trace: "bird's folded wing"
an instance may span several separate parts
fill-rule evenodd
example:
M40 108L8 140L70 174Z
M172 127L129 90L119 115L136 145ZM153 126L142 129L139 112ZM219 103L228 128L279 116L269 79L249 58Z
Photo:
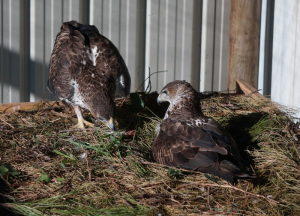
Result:
M206 149L199 147L195 145L191 142L185 141L177 136L170 136L165 133L161 131L158 136L155 140L152 146L153 155L155 159L158 163L176 167L178 166L187 169L191 170L195 170L201 167L209 167L216 163L218 159L217 153L212 151L207 151Z
M208 128L212 130L205 130L201 127L194 126L190 124L184 123L186 122L175 121L171 119L166 119L160 126L160 130L161 130L160 134L165 134L165 139L173 139L173 143L179 144L178 146L182 146L179 143L183 142L187 144L192 148L200 147L199 151L207 151L216 152L220 154L227 155L228 151L225 147L231 146L228 142L228 138L224 135L220 134L214 131L214 128Z

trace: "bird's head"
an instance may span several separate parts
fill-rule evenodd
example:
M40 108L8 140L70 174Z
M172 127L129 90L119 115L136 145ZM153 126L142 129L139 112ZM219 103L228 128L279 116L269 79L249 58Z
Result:
M115 130L114 123L114 118L112 117L108 118L110 119L97 118L96 121L95 126L98 126L99 123L103 123L105 125L113 131Z
M195 108L198 110L200 106L199 94L198 93L188 82L184 81L177 80L167 84L161 91L157 99L158 104L162 103L163 102L169 102L170 104L169 109L181 109L182 107L186 107Z
M115 105L113 100L109 100L102 100L97 103L94 103L94 107L91 110L92 115L96 118L95 125L96 126L102 123L103 124L110 128L113 132L115 129L114 125L115 109Z

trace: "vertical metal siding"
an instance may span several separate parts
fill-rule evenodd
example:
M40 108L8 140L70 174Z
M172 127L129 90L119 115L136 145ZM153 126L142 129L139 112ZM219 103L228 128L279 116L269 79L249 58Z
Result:
M268 23L266 23L267 17L267 0L262 0L261 7L261 12L262 10L261 17L260 36L259 58L258 75L258 89L260 92L260 93L264 94L263 92L265 91L264 86L264 76L265 70L264 72L265 57L265 47L266 29L266 25L263 25Z
M139 75L142 73L141 68L138 63L145 61L139 57L144 56L145 32L143 30L145 27L145 23L143 22L145 14L141 14L141 12L145 12L145 0L117 0L102 1L90 0L90 23L96 26L102 34L111 40L118 48L127 65L131 75L131 80L132 84L131 91L134 91L143 81L143 76ZM137 25L139 21L143 25Z
M300 108L300 92L297 84L300 83L300 9L300 0L295 1L276 1L275 4L274 31L273 56L272 67L272 82L271 97L273 101L295 108ZM300 117L300 112L298 112L298 117Z
M29 1L20 1L20 36L19 34L20 40L20 50L19 54L20 58L20 66L19 81L20 79L19 91L20 101L29 101L29 88L28 90L29 82L29 75L30 57L29 52L30 54L30 46L29 42L30 34L30 17L29 8L30 6Z
M2 34L1 40L2 42L1 47L2 47L1 78L2 84L1 101L6 102L14 102L19 101L20 97L19 92L19 86L20 80L15 77L19 77L20 65L20 58L18 54L20 51L20 37L19 39L20 31L19 25L20 23L20 0L2 0L1 4L2 28L1 34Z
M3 52L4 48L3 43L3 12L3 0L0 0L0 104L2 103L3 97Z
M227 89L228 59L229 37L230 4L230 0L218 1L220 0L203 0L203 11L202 28L201 69L200 87L200 91L221 91Z
M196 89L199 89L199 80L195 81L195 77L198 77L199 72L198 67L194 67L195 64L200 64L200 57L196 58L192 58L193 50L193 46L199 47L200 36L196 40L193 36L199 32L201 25L194 25L194 23L201 19L201 15L200 11L201 5L196 1L180 0L172 1L148 0L147 5L146 43L146 52L145 77L149 77L148 76L150 66L151 73L158 71L168 70L165 72L156 74L151 77L152 89L160 91L163 86L174 80L183 79L193 84Z
M63 21L76 20L80 22L94 24L102 34L109 38L119 49L129 69L132 80L132 91L139 87L148 75L148 67L154 72L160 70L168 70L168 72L151 76L152 91L160 91L165 84L176 79L184 79L192 84L196 89L207 90L224 90L227 80L227 57L229 17L230 0L217 0L211 1L203 0L204 4L202 9L202 1L196 0L90 0L32 0L28 1L18 0L0 0L0 26L1 30L0 39L1 44L0 69L0 102L37 101L43 97L51 100L55 98L46 90L46 83L49 71L49 60L56 36ZM202 10L207 17L202 19ZM212 7L205 6L213 3ZM201 72L201 84L200 81L200 70ZM209 20L212 15L213 19Z
M260 39L259 61L258 78L258 88L263 95L271 95L272 81L271 83L272 71L272 60L273 50L274 16L274 10L275 0L262 0L261 7L261 16Z
M49 62L56 36L63 22L71 20L79 20L80 16L80 0L53 0L49 1L37 0L30 0L30 50L29 91L30 91L29 98L30 101L37 101L43 97L52 100L55 98L47 91L46 84L49 72Z
M45 82L47 79L46 75L45 60L45 52L44 48L45 44L45 20L45 12L44 1L36 0L32 0L30 3L30 76L29 74L30 80L29 84L30 94L30 101L38 101L43 95L45 91Z
M227 89L227 84L228 64L229 42L229 32L230 10L230 0L217 1L216 0L215 18L215 36L214 55L213 86L212 91L222 91Z
M63 21L64 21L63 16L64 13L62 11L64 7L63 6L64 1L60 1L54 0L48 1L48 0L44 2L45 4L45 20L44 33L45 31L44 40L44 51L45 55L44 64L44 69L43 73L45 77L44 80L48 80L49 70L49 63L56 36L61 26ZM46 89L46 82L44 82L43 85L43 89L45 93L45 97L52 100L56 98Z

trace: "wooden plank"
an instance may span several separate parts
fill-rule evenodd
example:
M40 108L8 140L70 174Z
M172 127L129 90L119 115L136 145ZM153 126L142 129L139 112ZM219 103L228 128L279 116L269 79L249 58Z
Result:
M255 99L257 100L261 100L270 103L266 103L266 104L261 110L265 112L269 113L273 111L277 112L280 111L274 104L270 99L265 97L257 91L257 89L247 82L243 80L236 80L236 84L237 92L239 93L243 93L246 95L250 96Z
M22 103L8 103L0 105L0 112L6 112L4 113L14 112L20 110L32 110L36 108L41 106L43 104L40 102L24 102ZM47 104L50 106L61 106L64 104L60 101L49 101Z
M259 43L260 15L261 0L231 0L230 26L229 45L229 54L228 77L228 82L227 86L229 90L234 90L236 87L236 79L242 79L244 80L256 88L258 79L258 65Z
M253 97L254 99L258 99L269 100L259 93L257 89L252 86L252 85L245 81L240 79L239 79L237 80L236 81L237 89L238 91L242 91L245 95L249 95Z

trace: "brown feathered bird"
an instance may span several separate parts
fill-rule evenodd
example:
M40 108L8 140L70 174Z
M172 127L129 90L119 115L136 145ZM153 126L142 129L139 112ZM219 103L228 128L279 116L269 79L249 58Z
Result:
M61 30L57 35L50 61L50 68L49 79L47 85L49 91L55 95L61 100L70 104L73 106L78 118L78 123L77 128L84 128L84 124L94 127L94 124L88 122L83 119L80 107L84 108L89 110L98 122L102 122L114 131L115 102L114 101L115 97L123 97L129 95L131 80L127 67L123 59L118 50L111 41L99 33L98 29L92 25L83 25L75 21L72 21L63 23Z
M157 100L160 103L167 100L170 104L163 120L156 128L156 137L152 145L153 156L157 163L201 172L214 174L230 182L236 181L236 178L252 178L243 168L242 160L234 140L221 125L211 118L205 117L201 112L199 95L190 84L184 81L175 81L166 85L162 90Z

